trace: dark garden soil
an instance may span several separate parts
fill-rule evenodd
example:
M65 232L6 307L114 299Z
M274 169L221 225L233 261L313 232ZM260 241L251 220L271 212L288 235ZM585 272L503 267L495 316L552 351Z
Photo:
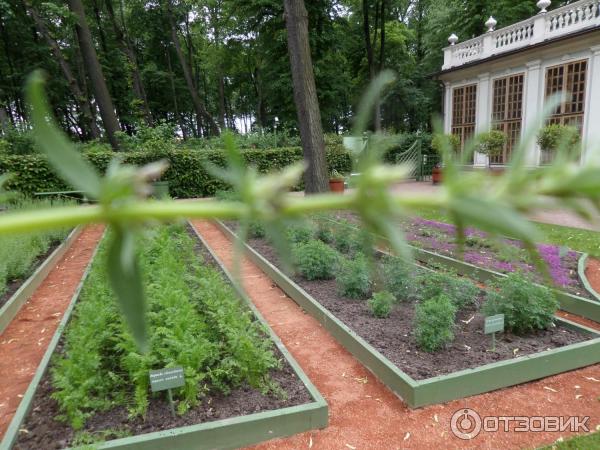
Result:
M247 385L234 389L227 395L217 391L209 392L198 406L181 416L173 417L164 392L151 398L146 417L130 417L126 408L121 406L105 411L96 412L86 423L82 432L107 440L130 435L138 435L262 412L305 404L312 401L311 395L278 349L273 345L274 354L282 363L282 368L270 372L271 379L281 388L281 392L264 395L260 390ZM21 432L14 450L62 449L73 445L78 434L67 424L56 420L60 413L57 402L51 398L53 391L50 373L46 372L34 398L32 410L21 428ZM205 262L220 270L219 266L199 240L196 249Z
M444 349L434 353L423 352L417 347L413 330L415 304L411 302L401 302L394 309L389 318L385 319L375 318L370 314L366 300L353 300L343 297L338 294L335 280L315 281L308 281L299 276L292 276L293 280L315 299L408 375L417 380L421 380L491 363L511 359L588 340L588 337L560 325L548 330L543 330L523 336L517 336L510 333L497 333L496 352L491 351L491 336L484 335L483 330L484 316L478 312L478 308L466 308L457 314L455 340ZM253 239L248 243L262 255L277 265L278 259L274 251L266 241L261 239ZM483 301L478 298L478 305Z
M503 239L491 240L485 233L468 227L465 231L467 238L463 257L459 256L458 247L455 241L455 229L454 225L417 218L402 220L399 224L408 242L412 246L464 261L473 265L501 273L520 271L531 275L535 281L541 284L548 284L547 279L539 273L530 260L521 242L513 239ZM552 281L556 287L571 294L586 298L592 298L585 288L578 275L578 265L581 253L570 250L566 250L564 254L562 249L555 245L549 244L538 244L537 248L540 255L549 270ZM361 220L354 213L344 211L333 214L336 220L348 220L359 225Z
M56 241L51 244L48 251L43 254L38 256L25 276L15 279L8 281L6 288L3 294L0 294L0 308L4 305L21 286L38 268L52 253L63 241Z

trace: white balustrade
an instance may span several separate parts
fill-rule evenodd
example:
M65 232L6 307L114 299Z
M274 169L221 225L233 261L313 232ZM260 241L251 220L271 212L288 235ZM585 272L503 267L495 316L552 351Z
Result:
M577 32L588 27L600 27L600 0L582 0L546 13L541 13L531 18L513 25L493 31L481 36L444 48L444 70L505 52L521 48L551 39Z

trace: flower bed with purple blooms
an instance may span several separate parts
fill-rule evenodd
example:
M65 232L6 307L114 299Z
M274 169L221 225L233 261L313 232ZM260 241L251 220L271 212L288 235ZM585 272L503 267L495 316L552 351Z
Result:
M491 238L484 232L471 228L467 228L465 233L466 241L464 248L463 260L468 263L491 270L503 273L518 271L532 275L535 280L545 284L542 276L531 261L528 253L523 247L522 242L512 239ZM419 218L415 218L402 223L407 240L411 245L455 258L459 258L458 246L455 240L456 230L454 225ZM537 244L537 248L541 257L544 261L556 286L572 294L589 297L579 278L577 270L580 253L551 244Z

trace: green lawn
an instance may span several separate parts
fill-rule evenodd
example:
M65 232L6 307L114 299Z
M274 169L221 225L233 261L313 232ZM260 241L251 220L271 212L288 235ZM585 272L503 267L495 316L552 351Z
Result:
M565 245L574 250L597 256L600 256L600 233L593 231L536 222L540 230L544 233L545 237L544 242L559 245ZM424 208L417 211L417 215L426 219L450 223L451 221L447 215L442 211L428 208Z
M595 434L590 434L576 437L565 441L547 446L538 450L600 450L600 433L593 433Z

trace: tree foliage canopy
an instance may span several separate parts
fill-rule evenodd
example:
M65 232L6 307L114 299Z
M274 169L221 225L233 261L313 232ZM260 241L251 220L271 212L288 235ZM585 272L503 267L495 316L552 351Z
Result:
M131 135L142 126L166 122L174 126L182 137L206 136L227 128L239 131L286 129L294 134L298 130L288 55L283 1L270 0L81 0L108 89L122 131ZM349 129L360 95L373 75L384 69L393 69L399 76L379 107L381 128L395 131L429 130L431 115L440 110L440 88L432 76L442 65L442 49L452 31L463 40L482 33L487 16L494 15L502 27L536 13L535 1L517 2L502 0L315 0L306 3L311 49L323 127L326 132L339 132ZM93 83L75 32L76 18L64 2L56 0L0 0L0 121L5 129L11 125L25 130L29 123L22 92L25 79L35 68L43 68L48 74L48 91L53 110L62 128L75 138L85 140L96 137L91 121L96 121L101 132L106 129L100 118ZM59 62L58 51L74 78L69 80ZM196 92L204 112L200 114L191 92ZM92 118L86 118L84 108L89 108ZM190 84L185 77L185 69L190 72ZM176 38L183 60L178 57ZM53 51L51 41L58 45Z

